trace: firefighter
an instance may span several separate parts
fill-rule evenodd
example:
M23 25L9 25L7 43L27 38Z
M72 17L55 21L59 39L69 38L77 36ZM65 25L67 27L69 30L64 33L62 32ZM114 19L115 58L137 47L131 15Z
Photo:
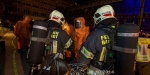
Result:
M46 65L43 67L44 71L48 71L46 72L44 72L40 75L64 75L68 71L66 63L64 60L64 51L67 50L73 50L74 46L72 38L63 30L62 29L63 24L64 26L65 20L65 19L62 13L57 10L55 10L51 12L49 18L48 25L50 29L49 31L50 31L49 35L50 34L49 38L50 37L52 42L50 44L51 49L49 50L53 52L49 52L51 53L47 55L47 57L50 56L50 58L51 58L52 55L52 59L51 59L48 59L43 62L45 63L41 65ZM53 62L53 59L57 59L55 60Z
M75 31L74 26L70 24L69 25L66 21L62 27L62 30L66 31L69 36L71 36L71 37L74 41L74 37L75 33L74 34ZM72 59L73 53L72 55L71 51L67 50L65 51L65 55L66 59L65 57L66 61L70 62Z
M78 17L77 18L76 17L74 22L75 32L75 47L74 51L76 59L78 59L79 55L79 53L78 52L82 44L86 39L87 35L88 37L89 31L89 26L86 26L85 23L85 19L82 17Z
M88 64L89 66L88 72L86 73L93 75L104 75L104 74L107 69L108 68L104 66L106 65L102 65L105 64L106 60L106 54L108 50L107 46L110 42L110 37L107 32L107 30L108 30L114 27L114 23L115 25L116 23L117 22L115 17L114 16L114 12L113 8L109 5L104 5L106 6L103 6L97 9L97 10L94 14L93 19L94 17L94 22L96 26L95 30L91 32L88 36L86 40L81 47L79 53L79 57L78 62L81 63Z
M25 48L27 48L30 40L30 29L29 31L31 18L32 17L25 15L22 21L20 19L16 24L14 30L14 35L15 33L16 37L18 37L17 45L18 53L23 53L22 49Z

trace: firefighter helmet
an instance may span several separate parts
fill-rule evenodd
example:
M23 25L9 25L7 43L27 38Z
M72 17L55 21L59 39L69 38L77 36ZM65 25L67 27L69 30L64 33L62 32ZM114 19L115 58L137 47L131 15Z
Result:
M103 6L97 9L97 10L94 14L93 19L94 17L94 21L96 25L102 21L109 18L116 18L114 16L114 12L113 8L109 5L104 5L106 6Z
M64 15L60 12L57 10L55 10L51 12L49 18L49 20L52 20L58 22L61 26L64 25L65 21Z

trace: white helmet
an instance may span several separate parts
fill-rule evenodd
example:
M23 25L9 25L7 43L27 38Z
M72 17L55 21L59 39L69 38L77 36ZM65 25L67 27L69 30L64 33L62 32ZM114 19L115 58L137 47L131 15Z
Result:
M96 25L102 21L109 18L116 18L114 16L114 12L113 8L109 5L104 5L106 6L103 6L97 9L97 10L94 14L93 19L94 17L94 21Z
M65 21L65 19L62 13L56 10L55 10L51 12L49 16L49 20L52 20L58 22L61 26L64 25Z

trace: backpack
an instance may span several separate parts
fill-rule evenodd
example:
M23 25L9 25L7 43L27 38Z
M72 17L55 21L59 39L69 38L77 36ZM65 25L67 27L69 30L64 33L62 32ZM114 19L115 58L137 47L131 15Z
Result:
M57 54L52 53L53 51L52 52L50 48L53 47L51 45L53 44L53 40L50 36L53 31L52 28L49 28L48 31L47 35L48 35L47 39L48 39L45 51L45 59L42 64L41 69L41 70L40 74L43 75L65 75L63 74L67 73L68 69L68 65L67 64L63 59L59 58L60 56L59 57L60 53L55 53Z

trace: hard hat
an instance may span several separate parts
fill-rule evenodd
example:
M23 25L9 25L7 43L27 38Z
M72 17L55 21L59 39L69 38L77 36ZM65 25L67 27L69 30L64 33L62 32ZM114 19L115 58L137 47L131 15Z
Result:
M58 22L61 26L64 25L65 21L65 19L62 13L56 10L55 10L51 12L49 18L49 20L52 20Z
M106 6L103 6L97 9L97 10L94 14L93 19L94 17L94 21L96 25L102 21L109 18L116 18L114 16L114 12L113 8L109 5L104 5Z

